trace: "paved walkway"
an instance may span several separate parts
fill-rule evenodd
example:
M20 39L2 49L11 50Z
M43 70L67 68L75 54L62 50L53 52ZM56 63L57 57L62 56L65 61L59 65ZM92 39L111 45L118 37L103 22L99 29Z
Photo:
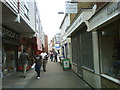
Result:
M73 72L71 70L67 71L63 71L62 66L61 67L60 63L56 63L52 62L49 61L47 65L47 72L45 72L41 71L41 77L38 81L36 78L36 74L34 70L34 69L29 70L27 73L27 77L25 79L21 77L19 77L21 73L22 72L15 73L14 76L10 77L12 76L10 76L5 79L3 79L3 88L90 88L90 86L88 85L79 77Z
M27 72L27 77L26 78L20 77L22 76L22 72L21 71L19 72L14 73L11 75L7 76L7 77L2 79L2 88L24 88L25 86L33 76L35 73L34 69L29 69Z

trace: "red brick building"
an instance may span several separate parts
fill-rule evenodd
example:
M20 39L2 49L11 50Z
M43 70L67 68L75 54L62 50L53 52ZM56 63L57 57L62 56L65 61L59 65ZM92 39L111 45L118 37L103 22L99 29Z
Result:
M45 52L48 52L48 36L46 35L44 35L45 41Z

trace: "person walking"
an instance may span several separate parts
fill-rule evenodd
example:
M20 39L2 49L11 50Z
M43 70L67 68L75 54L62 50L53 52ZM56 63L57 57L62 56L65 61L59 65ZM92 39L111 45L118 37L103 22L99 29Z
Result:
M46 66L48 58L48 56L46 52L44 50L41 54L43 61L43 71L46 72Z
M26 78L26 72L29 59L29 57L24 48L23 51L20 55L20 58L19 59L23 69L23 78Z
M57 62L57 53L58 52L54 51L54 62Z
M34 60L35 64L35 70L37 74L37 78L39 81L40 77L40 74L42 62L42 57L39 53L38 51L37 54L34 58L35 58L35 62Z
M50 57L52 63L53 60L53 52L51 52Z

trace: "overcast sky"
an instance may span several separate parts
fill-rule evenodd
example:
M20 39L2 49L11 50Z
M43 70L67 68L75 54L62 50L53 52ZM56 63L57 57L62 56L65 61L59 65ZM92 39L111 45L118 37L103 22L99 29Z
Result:
M38 10L39 8L41 23L42 21L43 31L44 31L46 35L48 35L49 40L51 40L54 35L59 32L60 32L59 28L64 17L64 14L58 14L59 11L65 11L65 0L36 0L37 2Z

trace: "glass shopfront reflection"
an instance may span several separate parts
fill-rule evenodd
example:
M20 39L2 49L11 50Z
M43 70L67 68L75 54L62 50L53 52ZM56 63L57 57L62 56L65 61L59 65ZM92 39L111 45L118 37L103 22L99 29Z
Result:
M100 52L101 68L101 73L108 75L109 75L115 78L120 79L120 31L119 27L120 28L119 24L120 22L118 21L115 22L103 28L99 31L99 36Z
M15 64L15 49L11 46L6 45L4 46L3 47L3 63L2 61L3 65L2 63L3 69L3 76L7 76L6 75L15 71L16 71Z

